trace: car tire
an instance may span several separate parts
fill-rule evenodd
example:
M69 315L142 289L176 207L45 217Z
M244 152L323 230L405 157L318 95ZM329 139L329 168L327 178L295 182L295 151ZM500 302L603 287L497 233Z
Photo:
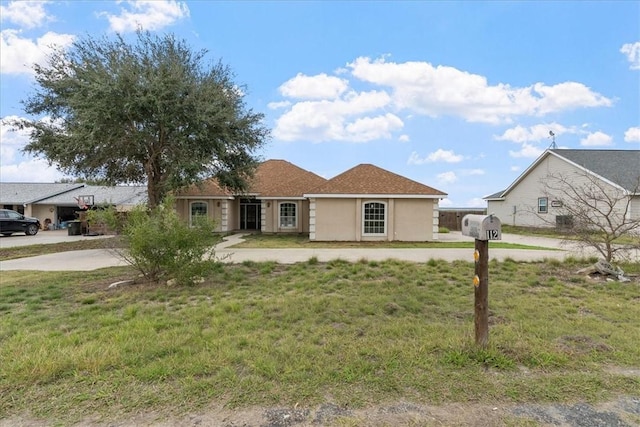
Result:
M38 231L38 226L35 224L29 224L26 229L25 234L31 236L36 235Z
M0 233L4 236L10 236L13 234L11 233Z

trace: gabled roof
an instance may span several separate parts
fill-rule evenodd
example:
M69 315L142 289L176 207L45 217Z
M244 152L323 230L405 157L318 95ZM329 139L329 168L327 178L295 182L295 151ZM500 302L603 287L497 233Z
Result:
M548 149L531 165L505 190L485 197L482 199L502 199L548 156L554 156L576 167L594 175L624 190L634 193L640 192L640 150L592 150L570 149Z
M635 192L640 191L638 187L640 184L640 150L588 150L566 149L554 149L549 151L557 156L565 159L615 184L628 191Z
M94 196L94 205L133 206L147 202L147 190L146 186L98 186L87 185L67 192L39 200L36 204L51 204L61 206L73 206L77 205L77 198L80 196Z
M249 184L246 194L259 196L263 198L276 197L302 197L304 193L324 183L326 179L284 160L268 160L259 164ZM180 198L189 197L199 197L230 198L235 194L220 186L217 179L211 178L198 185L192 185L176 194Z
M20 205L34 203L46 198L52 197L85 186L85 184L79 183L3 183L0 183L0 204Z
M250 193L255 193L262 197L301 197L307 192L325 183L326 179L284 160L267 160L259 165L250 186Z
M309 194L304 195L308 197L329 197L333 196L350 197L359 195L368 196L408 196L420 198L442 198L448 194L428 186L391 172L370 164L360 164L329 180L324 184L312 190Z
M504 194L506 190L502 190L502 191L497 192L487 196L483 197L484 200L499 200L503 198L503 194Z
M193 184L183 189L176 192L176 198L189 198L198 197L219 198L228 199L233 198L233 194L228 190L220 186L216 178L210 178L198 184Z

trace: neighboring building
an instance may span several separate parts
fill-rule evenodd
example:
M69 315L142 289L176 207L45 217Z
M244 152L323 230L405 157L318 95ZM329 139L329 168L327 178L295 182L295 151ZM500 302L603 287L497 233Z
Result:
M438 201L447 194L372 165L360 165L328 181L321 177L283 160L269 160L260 164L245 194L234 194L220 187L215 179L210 179L198 185L194 185L176 194L177 210L182 217L191 221L199 215L206 215L218 222L218 231L224 232L236 230L256 230L268 233L309 233L310 240L342 240L351 241L374 240L396 240L415 241L436 240L438 236Z
M38 218L43 226L47 224L59 225L78 218L77 212L82 210L80 206L86 203L90 206L115 206L118 211L126 211L139 204L146 203L146 187L136 186L96 186L79 183L0 183L0 204L3 208L15 210L25 215Z
M579 190L586 188L588 183L592 182L601 188L602 194L612 195L617 194L622 195L619 199L624 200L628 197L629 203L618 203L619 215L627 215L628 219L636 220L640 219L640 150L590 150L568 149L548 149L506 189L484 198L488 203L487 212L495 214L503 224L536 227L549 227L570 225L572 219L567 216L563 206L566 202L562 195L563 191L550 191L550 184L553 176L566 178L570 185L566 185L565 191L571 188ZM552 181L557 184L557 178Z

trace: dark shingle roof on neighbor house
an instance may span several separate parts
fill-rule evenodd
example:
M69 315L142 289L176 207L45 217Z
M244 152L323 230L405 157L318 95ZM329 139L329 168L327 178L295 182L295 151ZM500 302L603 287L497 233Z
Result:
M324 184L311 190L307 195L309 197L339 195L387 195L391 196L395 195L431 197L436 198L445 197L447 194L441 191L386 170L370 164L360 164L329 180Z
M94 205L105 205L132 206L147 203L147 186L98 186L86 185L86 186L72 190L68 192L40 200L38 204L51 204L61 206L72 206L77 204L77 199L80 196L94 196Z
M46 198L62 194L74 189L85 186L81 183L0 183L0 204L15 205L31 204Z
M76 197L90 195L94 196L94 204L135 205L147 202L146 187L140 186L93 186L80 183L0 183L0 204L7 205L48 204L63 206L70 206L77 205Z
M577 165L629 191L636 192L640 192L640 150L590 150L568 149L551 149L550 152L564 158Z

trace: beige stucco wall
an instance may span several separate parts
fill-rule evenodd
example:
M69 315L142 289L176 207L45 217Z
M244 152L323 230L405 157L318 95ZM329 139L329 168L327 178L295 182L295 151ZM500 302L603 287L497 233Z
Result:
M438 216L434 214L434 208L437 204L437 200L432 199L356 198L321 198L312 200L310 206L311 214L310 239L318 241L391 241L395 240L404 241L428 241L437 239L437 224ZM363 235L362 209L365 202L381 202L386 204L386 234L381 236L371 236Z
M311 199L311 208L312 212L311 217L312 225L310 230L315 232L310 234L310 239L320 241L354 241L358 240L356 232L357 215L360 214L354 199L335 199L323 198L321 199Z
M261 231L267 233L309 233L309 200L275 199L262 200L261 213L262 213L261 224ZM296 227L280 227L280 203L294 203L296 206Z
M433 207L434 203L433 199L396 199L394 205L395 210L394 221L394 233L393 240L406 241L426 241L433 240L433 228L434 222Z
M28 205L25 209L25 216L28 216L38 218L41 224L41 227L44 227L46 218L50 219L52 224L56 224L57 222L56 207L53 205Z
M193 199L180 199L176 200L176 210L180 218L186 222L190 222L190 207L192 202L203 202L207 204L208 217L216 222L216 231L220 232L225 231L224 226L225 222L223 216L224 207L228 200L220 199L199 199L195 198Z

